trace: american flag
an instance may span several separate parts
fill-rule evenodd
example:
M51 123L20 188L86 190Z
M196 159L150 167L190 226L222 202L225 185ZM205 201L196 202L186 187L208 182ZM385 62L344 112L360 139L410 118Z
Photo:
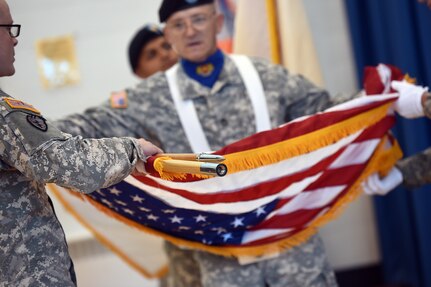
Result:
M213 153L223 155L229 171L225 177L201 178L190 176L172 181L165 180L155 175L135 177L130 176L118 184L86 195L79 195L103 212L138 230L146 231L181 245L200 249L223 255L254 256L280 251L303 242L316 232L317 228L335 217L347 203L355 199L361 192L361 181L374 172L388 170L402 155L395 140L387 133L394 123L392 104L397 98L396 93L369 97L363 96L314 115L300 118L275 129L259 133L229 145ZM68 210L82 217L78 207L69 201ZM80 219L95 230L92 216ZM105 239L110 236L106 225L103 230ZM56 193L66 201L65 193Z

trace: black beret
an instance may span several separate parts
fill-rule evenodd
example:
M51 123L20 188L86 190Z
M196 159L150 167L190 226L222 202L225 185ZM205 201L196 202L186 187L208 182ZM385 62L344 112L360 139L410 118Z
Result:
M147 24L137 32L130 42L128 51L129 53L129 59L130 65L134 73L136 70L141 52L144 47L147 43L153 39L163 36L163 32L159 26L154 24Z
M159 10L159 16L160 22L164 22L174 13L178 11L201 5L213 3L215 1L213 0L163 0L163 1Z

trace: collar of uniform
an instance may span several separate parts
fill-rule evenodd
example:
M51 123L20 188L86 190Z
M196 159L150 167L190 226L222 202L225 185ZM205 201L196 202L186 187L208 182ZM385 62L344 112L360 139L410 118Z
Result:
M242 85L242 80L236 67L232 60L224 54L224 64L219 76L217 80L214 84L212 88L209 88L200 84L200 83L195 80L188 77L180 64L178 71L178 82L183 83L180 87L181 94L184 100L188 99L192 99L200 97L208 97L215 94L227 85Z
M215 83L216 82L223 67L225 57L221 50L218 49L204 61L200 63L191 62L185 59L180 59L180 64L187 75L191 78L197 81L203 85L212 88Z

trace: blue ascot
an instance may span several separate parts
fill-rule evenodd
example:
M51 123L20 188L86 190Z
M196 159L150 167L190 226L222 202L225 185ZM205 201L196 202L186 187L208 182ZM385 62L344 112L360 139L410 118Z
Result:
M224 54L219 49L205 61L200 63L195 63L181 58L181 64L186 74L191 78L197 81L201 84L209 88L211 88L217 80L218 77L223 67L224 61Z

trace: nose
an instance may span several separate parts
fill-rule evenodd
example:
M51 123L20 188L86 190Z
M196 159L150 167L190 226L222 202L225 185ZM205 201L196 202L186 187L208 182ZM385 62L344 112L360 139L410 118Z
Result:
M18 39L16 38L12 38L13 42L13 45L16 46L17 46L18 43Z
M189 37L194 35L195 33L196 35L196 30L193 25L191 21L190 20L186 22L186 36L190 36Z

